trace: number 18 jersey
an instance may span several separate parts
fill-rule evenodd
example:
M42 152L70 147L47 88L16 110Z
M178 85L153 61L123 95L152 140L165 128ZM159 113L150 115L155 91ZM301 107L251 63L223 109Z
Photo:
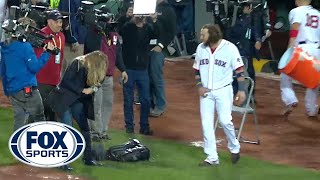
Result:
M295 23L299 23L300 25L298 34L295 43L295 45L299 45L299 43L303 42L307 44L310 43L319 43L320 41L320 15L319 11L315 9L311 6L302 6L294 8L290 11L289 16L290 26L291 26Z

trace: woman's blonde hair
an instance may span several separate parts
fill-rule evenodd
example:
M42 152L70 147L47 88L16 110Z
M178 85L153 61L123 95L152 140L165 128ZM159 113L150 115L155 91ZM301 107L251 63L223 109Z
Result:
M104 79L106 75L106 71L108 67L108 57L101 51L94 51L83 56L83 64L84 66L87 70L87 85L90 86L101 86L101 83Z

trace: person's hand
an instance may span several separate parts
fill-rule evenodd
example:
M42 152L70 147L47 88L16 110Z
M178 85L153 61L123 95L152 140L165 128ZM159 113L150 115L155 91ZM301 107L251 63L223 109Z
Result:
M75 43L73 43L71 49L73 52L77 52L79 49L79 43L77 42Z
M122 75L121 73L123 83L127 83L128 79L128 76L125 70L124 72L123 70Z
M235 97L234 104L234 105L239 106L241 106L244 102L246 98L246 96L244 91L238 91Z
M94 92L92 88L86 88L84 89L83 89L82 93L88 95L93 93Z
M204 97L208 96L205 94L211 91L210 90L204 87L200 87L199 86L198 91L199 96Z
M266 30L265 34L266 38L270 37L272 34L271 30Z
M255 48L256 50L260 50L262 45L260 41L257 41L255 44Z
M150 51L161 52L162 52L162 48L160 46L156 46Z
M133 17L133 7L129 7L126 13L126 17Z
M51 50L51 51L55 49L55 47L52 42L48 42L44 47L44 49L43 47L44 51Z

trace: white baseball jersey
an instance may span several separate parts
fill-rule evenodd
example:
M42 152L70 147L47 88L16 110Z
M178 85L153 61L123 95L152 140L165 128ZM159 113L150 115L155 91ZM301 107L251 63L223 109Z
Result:
M219 89L233 82L233 71L240 67L244 65L239 52L236 46L232 43L228 41L223 39L213 54L209 46L206 46L202 43L198 45L196 52L195 60L193 66L193 68L200 71L201 80L204 87L213 90Z
M311 6L300 6L295 8L290 11L289 16L290 25L294 24L295 23L299 23L300 25L299 31L295 41L295 45L299 45L299 42L305 42L306 44L311 43L315 43L320 42L320 15L319 11L315 9Z

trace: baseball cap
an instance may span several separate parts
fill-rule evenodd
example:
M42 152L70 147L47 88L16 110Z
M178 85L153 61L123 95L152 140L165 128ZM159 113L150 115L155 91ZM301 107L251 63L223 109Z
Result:
M63 17L59 11L57 10L53 10L49 12L47 18L48 19L56 20L61 19L63 19Z

